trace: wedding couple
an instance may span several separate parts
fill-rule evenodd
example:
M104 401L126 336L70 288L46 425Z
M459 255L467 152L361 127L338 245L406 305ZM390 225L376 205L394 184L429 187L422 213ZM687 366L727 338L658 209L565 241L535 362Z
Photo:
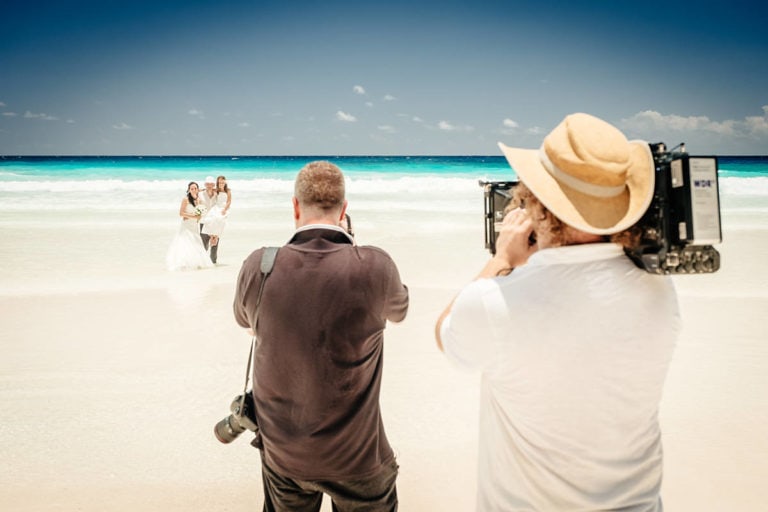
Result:
M179 214L182 219L180 227L169 248L166 257L166 265L169 270L187 270L212 267L216 264L219 244L231 203L231 192L223 175L215 179L209 175L204 182L205 189L201 192L197 183L193 181L188 184L186 196L182 199Z

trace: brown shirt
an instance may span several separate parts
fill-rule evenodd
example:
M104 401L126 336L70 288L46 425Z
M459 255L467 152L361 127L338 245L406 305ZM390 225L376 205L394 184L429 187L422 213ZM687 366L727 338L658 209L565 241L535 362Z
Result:
M384 431L379 404L383 359L383 332L387 320L398 322L405 318L408 306L408 290L401 282L397 268L387 253L375 247L353 245L345 233L333 229L313 228L297 232L291 241L279 250L272 273L266 282L259 312L253 374L253 390L267 465L285 476L305 480L338 480L359 478L374 474L394 457ZM235 318L240 326L253 328L256 297L261 279L260 262L263 249L258 249L246 259L240 271L234 303Z

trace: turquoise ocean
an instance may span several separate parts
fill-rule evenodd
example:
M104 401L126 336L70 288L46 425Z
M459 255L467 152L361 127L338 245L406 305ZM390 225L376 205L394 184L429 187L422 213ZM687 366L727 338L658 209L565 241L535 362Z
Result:
M0 283L7 293L19 293L85 279L94 280L93 289L112 281L117 270L126 280L163 278L165 251L179 225L178 209L190 180L202 184L207 176L225 176L232 190L233 203L220 250L220 264L237 266L250 251L262 245L283 245L293 231L291 200L296 172L309 161L320 159L332 160L345 172L350 213L359 243L377 245L406 260L412 256L412 247L434 247L433 253L447 255L456 239L469 251L459 258L471 259L470 265L487 256L484 248L483 191L478 181L514 179L514 174L502 156L413 156L199 157L0 157L0 259ZM768 234L768 156L736 157L718 157L722 227L724 242L735 231L754 230ZM417 279L438 281L444 278L428 269L415 272Z
M66 211L77 217L78 213L119 211L154 212L170 209L175 211L189 181L197 181L201 186L206 176L226 175L239 211L289 205L295 174L307 162L319 159L330 160L341 167L347 178L347 193L351 201L372 210L402 208L420 210L433 210L449 203L454 194L466 190L479 191L478 180L510 179L512 174L503 158L498 157L306 157L25 157L0 159L0 200L4 204L3 213L21 212Z
M307 162L317 159L331 160L340 166L347 177L350 208L361 213L401 212L424 213L470 211L483 206L478 180L507 180L515 177L502 156L432 157L328 156L287 157L167 157L148 156L144 157L0 157L0 229L5 223L18 221L17 214L44 215L46 211L56 216L67 211L66 217L73 222L112 222L115 214L134 212L124 222L156 221L165 212L172 217L189 181L203 182L206 176L226 176L233 191L236 209L243 213L243 221L264 208L285 208L289 203L295 174ZM718 157L721 209L725 222L732 221L736 225L762 223L768 218L768 156Z

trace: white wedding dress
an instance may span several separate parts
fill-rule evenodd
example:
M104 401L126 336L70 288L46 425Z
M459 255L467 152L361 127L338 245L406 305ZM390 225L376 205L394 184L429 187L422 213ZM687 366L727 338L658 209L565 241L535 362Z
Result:
M200 236L198 223L195 219L183 218L177 233L171 243L166 256L166 265L168 269L172 271L179 270L189 270L212 267L214 266L207 252L204 247ZM195 214L195 207L188 203L186 207L186 213Z
M221 192L217 194L216 203L205 215L201 221L203 225L202 233L209 235L221 236L222 233L226 224L227 215L221 214L227 202L228 198L227 192Z

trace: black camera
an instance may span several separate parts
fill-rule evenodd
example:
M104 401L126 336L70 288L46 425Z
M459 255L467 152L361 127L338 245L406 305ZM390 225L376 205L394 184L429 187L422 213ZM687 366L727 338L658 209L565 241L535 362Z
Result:
M505 216L507 212L507 208L513 196L513 189L520 182L516 181L486 181L480 180L479 185L484 188L485 246L494 256L496 251L496 240Z
M256 420L254 399L251 391L234 398L230 406L231 414L223 419L214 426L214 434L219 441L226 444L233 441L246 430L253 431L259 438L259 428Z
M655 171L655 186L653 199L647 211L637 224L641 228L640 241L633 249L625 251L636 265L650 273L659 274L691 274L716 272L720 266L720 254L711 246L722 241L718 178L718 165L716 156L692 156L686 153L684 143L668 152L664 143L651 143L650 148L653 155ZM485 198L485 247L495 254L495 243L517 180L488 182L480 180Z

